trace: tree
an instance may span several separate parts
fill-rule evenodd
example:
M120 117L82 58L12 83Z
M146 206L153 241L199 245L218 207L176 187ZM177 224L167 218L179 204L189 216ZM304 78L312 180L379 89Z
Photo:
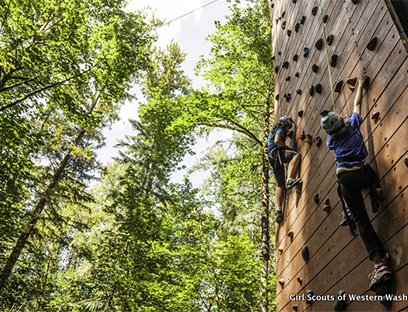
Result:
M81 204L92 199L85 193L86 181L92 177L91 172L97 167L95 149L103 143L101 129L116 118L119 105L130 96L128 92L131 83L148 64L148 50L153 39L147 32L152 28L146 23L144 14L123 12L124 1L57 1L8 1L7 5L1 7L2 25L2 48L0 54L0 97L2 103L0 121L5 139L0 146L7 156L1 160L1 178L0 210L8 213L1 214L2 242L0 287L5 286L13 271L18 272L17 264L20 258L28 259L37 257L27 247L36 235L40 235L38 223L57 223L60 216L64 214L64 205L74 203ZM9 290L22 283L21 276L9 283ZM47 207L47 218L43 215ZM12 305L13 299L6 303Z
M257 157L252 158L252 162L259 161L257 164L260 169L261 185L261 236L262 243L261 250L264 266L264 274L262 311L268 311L270 294L269 277L271 265L269 215L269 171L267 140L269 132L269 123L272 112L273 78L273 65L271 59L272 52L270 42L268 1L254 1L243 8L234 3L231 7L231 15L227 17L226 25L217 24L217 33L208 37L213 46L208 60L202 58L197 69L209 82L210 89L193 92L190 98L186 99L186 114L178 121L178 125L188 125L192 127L197 127L203 132L216 128L229 129L246 137L252 143L246 143L248 150L253 150L253 145L257 146ZM242 144L243 140L234 140L234 144ZM254 166L249 166L249 171Z

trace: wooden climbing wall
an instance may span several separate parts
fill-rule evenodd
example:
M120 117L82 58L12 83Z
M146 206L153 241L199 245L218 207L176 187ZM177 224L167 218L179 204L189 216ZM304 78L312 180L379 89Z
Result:
M321 130L319 113L324 110L332 110L335 105L336 113L346 116L351 116L355 93L344 84L339 92L333 92L334 104L332 100L330 73L333 85L337 79L346 81L348 77L361 77L364 72L370 77L370 85L363 98L362 109L363 124L361 128L369 153L368 162L377 170L384 193L384 200L378 213L372 213L369 196L365 193L367 210L373 225L389 254L388 265L394 273L393 292L397 295L408 295L408 222L407 203L408 169L404 162L407 156L408 138L408 67L407 52L400 35L384 0L359 0L356 5L350 0L270 0L271 28L274 52L275 78L275 99L276 117L291 115L297 126L292 141L302 156L300 175L304 182L300 195L293 190L286 193L284 222L276 228L276 279L284 284L277 283L277 311L333 311L333 302L329 296L336 296L339 290L344 289L348 294L363 295L376 295L368 289L369 283L368 274L374 270L360 237L353 237L348 227L340 227L342 208L338 198L333 152L326 148L327 135ZM348 300L346 311L408 311L408 299L401 297L388 308L376 300L356 301ZM320 136L323 141L320 147L302 141L300 137L302 130L313 137ZM334 36L331 45L318 50L314 44L321 38L326 38L330 35ZM323 297L309 305L303 296L309 288L314 294ZM302 256L301 249L305 244L308 248L310 257L306 263ZM323 87L320 93L310 94L311 87L319 84ZM368 50L367 45L375 36L378 40L373 50ZM328 64L333 54L339 55L334 68ZM328 199L331 211L323 211L324 205ZM309 54L304 57L304 48L309 48ZM314 199L317 193L320 199L318 205ZM311 14L314 7L318 7L316 15ZM317 73L312 70L313 64L318 66ZM293 239L287 235L291 230L294 234ZM323 24L323 18L327 14L327 20ZM292 58L298 54L297 62ZM377 113L378 119L371 118Z

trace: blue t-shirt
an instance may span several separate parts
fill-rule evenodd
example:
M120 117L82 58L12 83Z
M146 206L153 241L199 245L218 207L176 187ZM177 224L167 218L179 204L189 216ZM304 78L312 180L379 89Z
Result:
M279 147L274 142L276 134L281 136L281 140L284 144L286 140L286 134L284 128L278 128L278 130L274 132L271 132L268 137L268 156L270 157L273 151Z
M361 166L361 162L359 160L345 161L338 162L338 161L340 158L351 157L357 157L364 161L368 154L363 137L359 129L362 122L361 116L354 111L350 118L346 121L351 123L347 128L350 134L346 136L347 135L342 135L338 138L334 139L330 136L328 136L327 145L330 150L334 150L335 158L338 167L346 167Z

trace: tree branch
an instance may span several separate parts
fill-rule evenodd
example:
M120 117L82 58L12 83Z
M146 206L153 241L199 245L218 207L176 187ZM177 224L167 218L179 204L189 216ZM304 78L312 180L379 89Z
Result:
M4 111L9 108L14 106L31 97L37 94L47 90L58 85L60 85L71 80L81 76L86 73L92 70L96 65L91 68L87 70L86 71L73 76L62 81L57 82L35 90L19 99L13 102L0 107L0 112Z
M10 79L18 79L23 80L23 81L16 83L12 85L0 88L0 92L2 92L11 89L15 87L17 87L28 82L33 81L39 78L41 76L37 76L37 77L30 78L18 77L10 77Z

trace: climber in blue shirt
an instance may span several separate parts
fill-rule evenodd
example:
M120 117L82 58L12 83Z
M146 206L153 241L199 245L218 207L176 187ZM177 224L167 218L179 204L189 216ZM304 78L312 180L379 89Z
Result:
M367 214L361 190L370 188L370 194L372 201L372 208L375 213L378 208L378 204L376 200L376 188L379 188L378 179L374 171L366 162L366 158L368 154L363 137L360 131L360 127L362 123L361 112L362 93L364 86L368 85L369 81L367 76L363 76L358 82L354 104L354 110L350 118L345 122L342 117L332 112L325 111L321 113L321 126L328 135L327 145L330 150L334 150L335 160L337 163L336 173L338 181L338 191L347 221L350 226L352 217L371 260L374 264L374 271L369 275L370 281L370 289L375 290L382 283L392 277L392 274L388 268L382 261L386 253L384 248L375 231L372 226Z
M275 218L277 223L281 223L283 220L283 213L282 206L283 208L284 189L289 189L302 182L302 180L294 178L300 162L300 154L292 150L289 146L285 144L287 136L293 124L293 120L288 116L282 116L277 123L272 129L268 138L268 158L276 179L277 184L276 191L276 201ZM288 162L288 177L285 184L285 173L284 164Z

